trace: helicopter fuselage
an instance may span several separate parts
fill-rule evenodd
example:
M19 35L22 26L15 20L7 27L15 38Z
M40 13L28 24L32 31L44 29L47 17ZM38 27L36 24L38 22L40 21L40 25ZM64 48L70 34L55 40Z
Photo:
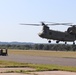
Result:
M47 29L48 30L43 30L40 34L39 32L39 36L42 38L45 38L49 40L55 40L62 41L67 42L65 41L70 42L74 42L76 39L75 35L73 35L69 33L66 31L64 32L58 31Z

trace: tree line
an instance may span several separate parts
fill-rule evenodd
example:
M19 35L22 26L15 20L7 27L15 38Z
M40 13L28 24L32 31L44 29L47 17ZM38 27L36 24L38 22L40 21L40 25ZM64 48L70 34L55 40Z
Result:
M72 45L58 44L32 44L34 45L30 44L32 45L0 45L1 50L3 48L11 49L15 49L28 50L44 50L57 51L76 51L76 45Z

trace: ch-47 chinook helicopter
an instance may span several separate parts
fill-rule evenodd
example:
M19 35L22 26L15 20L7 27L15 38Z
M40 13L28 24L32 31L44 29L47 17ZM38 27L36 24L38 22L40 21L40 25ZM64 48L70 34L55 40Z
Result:
M59 43L61 41L65 42L65 44L68 42L73 42L73 45L75 45L76 35L76 25L74 25L71 23L51 23L53 22L46 24L43 22L40 23L42 24L25 24L21 23L21 25L33 25L38 26L42 25L43 27L42 28L42 32L38 34L41 38L43 38L47 39L50 44L51 42L51 40L56 40L56 43ZM61 32L63 31L58 31L50 29L49 29L48 25L54 25L52 26L57 25L65 25L70 26L72 27L68 27L67 31Z

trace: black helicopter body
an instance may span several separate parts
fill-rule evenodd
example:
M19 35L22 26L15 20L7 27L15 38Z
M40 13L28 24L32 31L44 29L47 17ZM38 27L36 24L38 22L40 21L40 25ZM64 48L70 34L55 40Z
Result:
M50 44L51 41L49 40L56 40L56 44L57 43L60 41L62 41L66 43L67 42L74 42L76 39L76 35L73 34L68 32L68 31L63 32L54 30L47 29L43 30L41 33L37 34L42 38L48 39Z

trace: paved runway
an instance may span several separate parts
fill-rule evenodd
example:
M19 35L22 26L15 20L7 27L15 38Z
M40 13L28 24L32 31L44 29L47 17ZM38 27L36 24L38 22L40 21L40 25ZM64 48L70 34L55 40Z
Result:
M57 57L45 56L34 56L20 55L16 55L10 54L12 55L4 56L0 56L0 60L6 60L19 62L28 63L42 64L54 64L58 65L71 66L76 66L76 58L62 58L58 57L60 58Z

